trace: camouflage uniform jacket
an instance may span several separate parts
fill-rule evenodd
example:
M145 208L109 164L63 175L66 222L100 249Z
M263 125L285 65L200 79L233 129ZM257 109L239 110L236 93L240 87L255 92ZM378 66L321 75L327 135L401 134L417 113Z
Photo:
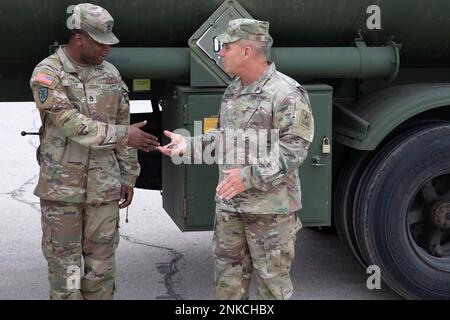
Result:
M273 62L258 79L248 86L244 86L239 78L235 79L226 89L221 104L219 118L219 128L202 136L202 146L213 140L217 141L221 136L225 141L222 156L223 164L219 164L219 183L223 178L222 170L241 168L241 177L247 189L230 200L221 200L216 196L216 202L220 209L233 212L239 212L255 214L283 214L298 211L301 207L301 190L298 169L306 157L309 146L313 139L314 131L314 122L307 92L296 81L277 71ZM279 151L275 152L268 142L268 149L265 156L250 162L248 143L244 146L245 150L239 148L239 143L234 146L237 158L244 156L245 160L232 163L227 162L227 138L222 137L231 131L242 130L246 136L250 128L255 132L279 129ZM194 154L197 158L199 151L195 146L200 144L190 141L194 148Z
M129 133L129 107L128 90L116 68L106 61L99 65L80 66L73 63L60 47L57 52L40 62L34 70L30 82L35 101L39 110L44 130L41 139L41 162L39 180L34 192L36 196L48 200L82 203L100 203L120 199L121 185L133 187L140 170L136 150L126 146Z

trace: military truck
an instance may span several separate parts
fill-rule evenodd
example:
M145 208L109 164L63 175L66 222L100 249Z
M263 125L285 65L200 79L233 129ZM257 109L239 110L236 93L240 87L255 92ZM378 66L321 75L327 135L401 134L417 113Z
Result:
M148 114L132 114L132 121L149 120L148 131L162 138L162 130L182 128L199 133L214 127L221 98L225 88L232 78L224 72L217 55L221 47L215 36L225 30L229 20L244 17L270 21L271 43L270 57L280 71L298 80L308 90L316 123L315 136L307 158L300 169L304 208L298 213L304 225L311 227L335 227L340 238L363 266L377 265L385 282L405 299L450 299L450 77L450 3L446 0L278 0L213 0L165 1L167 0L119 1L92 1L108 9L115 19L115 32L122 42L112 50L108 60L118 68L129 87L131 99L150 100ZM28 83L33 66L69 39L65 24L75 2L64 0L43 2L28 0L1 4L1 12L3 49L0 54L0 101L32 101ZM182 231L211 230L214 218L214 190L217 183L217 166L204 164L176 165L156 152L139 153L142 172L138 180L138 188L161 190L164 208Z

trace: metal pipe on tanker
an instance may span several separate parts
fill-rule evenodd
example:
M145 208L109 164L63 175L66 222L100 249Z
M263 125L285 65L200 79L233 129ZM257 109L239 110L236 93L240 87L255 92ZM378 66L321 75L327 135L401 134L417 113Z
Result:
M175 47L159 48L114 47L108 55L107 60L113 64L120 72L123 78L131 79L136 78L166 79L177 80L189 79L190 69L190 48L173 48Z
M271 57L280 71L294 77L304 78L388 78L392 80L397 74L400 62L397 45L393 44L385 47L367 47L363 46L351 47L284 47L272 48ZM114 64L119 70L124 78L144 78L159 79L182 80L189 79L190 69L190 48L124 48L118 47L112 49L107 60Z
M271 53L271 58L275 63L278 70L293 77L308 78L386 78L392 81L397 75L400 63L398 49L397 45L393 44L391 46L379 47L367 47L363 46L351 47L320 47L272 48Z

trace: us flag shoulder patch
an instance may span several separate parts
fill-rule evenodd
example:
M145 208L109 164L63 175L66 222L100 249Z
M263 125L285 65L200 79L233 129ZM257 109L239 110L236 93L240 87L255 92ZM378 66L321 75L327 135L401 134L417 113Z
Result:
M45 73L39 73L35 75L35 80L43 84L50 86L53 82L55 78Z

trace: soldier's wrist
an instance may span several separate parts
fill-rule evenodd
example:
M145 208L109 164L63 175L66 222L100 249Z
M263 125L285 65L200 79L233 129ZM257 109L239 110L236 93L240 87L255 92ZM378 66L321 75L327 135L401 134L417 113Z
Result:
M116 125L116 129L117 145L118 148L122 148L126 147L130 134L130 126L126 125Z
M121 179L121 185L129 187L134 188L137 178L138 177L132 176L123 176Z
M251 166L247 166L242 168L241 167L240 176L245 188L245 190L252 188L253 186L251 176L252 178L252 170Z

